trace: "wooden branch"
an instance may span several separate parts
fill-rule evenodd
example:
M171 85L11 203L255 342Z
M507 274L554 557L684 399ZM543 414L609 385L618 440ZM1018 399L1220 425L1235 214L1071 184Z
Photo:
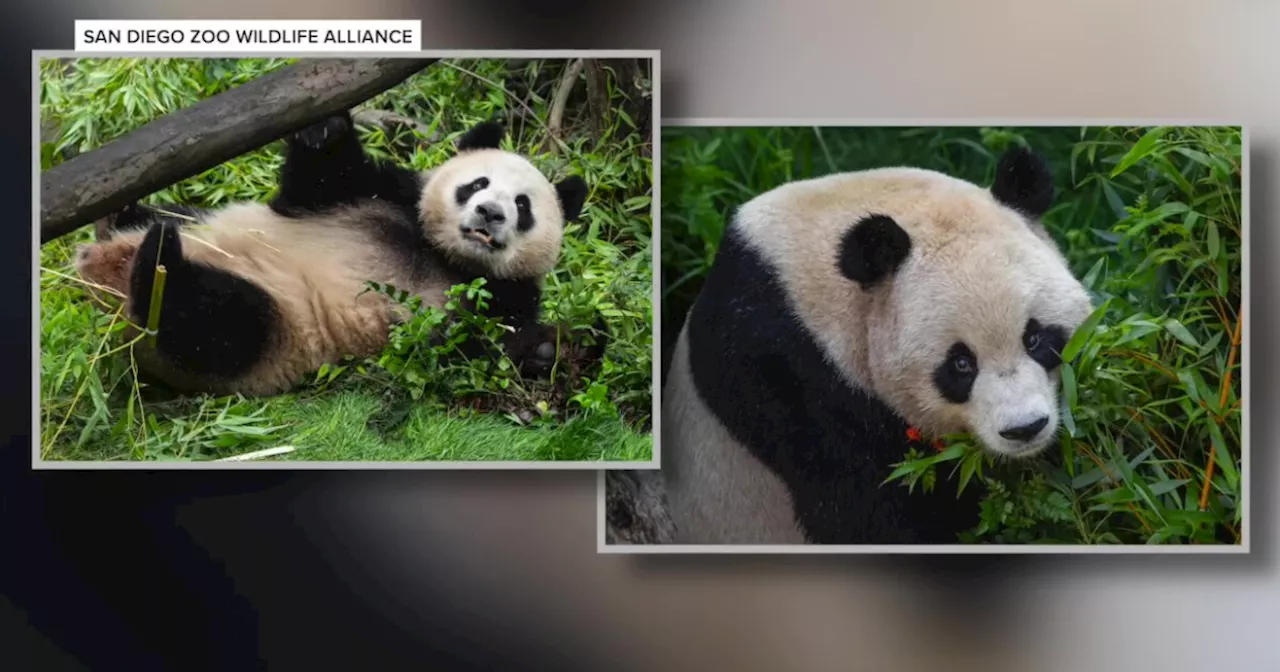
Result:
M148 195L299 130L330 115L352 107L400 83L439 59L307 59L162 117L95 150L77 156L44 172L41 177L41 243L55 239Z
M562 123L566 105L584 65L584 59L579 58L571 62L565 69L556 90L549 115L548 132L554 139L560 139ZM554 154L557 147L556 143L551 145L550 153Z

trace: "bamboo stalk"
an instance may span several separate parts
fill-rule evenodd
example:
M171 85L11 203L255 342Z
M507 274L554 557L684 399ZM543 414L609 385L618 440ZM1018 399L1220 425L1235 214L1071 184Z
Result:
M150 345L155 346L161 310L161 304L164 292L167 271L164 265L159 264L156 266L151 296L148 319L146 327Z

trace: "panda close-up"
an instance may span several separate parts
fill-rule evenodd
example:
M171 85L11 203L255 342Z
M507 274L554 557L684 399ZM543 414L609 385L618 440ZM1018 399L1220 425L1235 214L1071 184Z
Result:
M1053 202L1052 176L1041 156L1018 147L1001 156L990 189L937 172L912 168L889 168L837 174L785 184L746 202L730 219L711 270L677 340L662 400L662 473L677 544L946 544L978 524L978 488L971 485L960 496L940 466L936 488L926 493L884 481L917 441L970 432L986 450L1013 460L1033 456L1055 441L1059 423L1060 352L1092 310L1090 298L1039 220Z
M126 314L134 325L147 325L157 265L166 268L156 340L142 339L134 351L143 370L179 391L194 393L269 395L286 391L326 363L375 354L385 347L391 326L404 316L403 308L379 292L366 291L371 281L419 295L426 306L444 307L448 288L484 277L492 295L487 312L512 328L503 345L524 372L545 373L554 357L559 327L539 323L542 279L557 265L565 223L578 218L588 190L583 178L574 175L554 184L525 157L499 148L506 129L500 122L481 122L459 137L456 155L423 173L371 158L362 147L350 114L345 111L288 136L278 192L269 203L237 203L211 210L177 206L129 206L99 225L98 241L79 250L75 266L83 279L124 296Z

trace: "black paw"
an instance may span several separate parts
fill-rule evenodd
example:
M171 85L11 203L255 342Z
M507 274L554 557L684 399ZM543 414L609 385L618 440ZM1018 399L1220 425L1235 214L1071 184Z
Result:
M537 324L523 327L509 337L506 344L508 355L517 365L522 376L526 378L544 378L549 376L556 362L558 329L555 325Z
M569 324L557 325L540 324L523 328L508 341L508 354L517 364L522 375L527 378L548 378L557 364L573 378L594 370L603 360L603 356L609 340L607 325L600 315L591 328L574 328Z
M152 215L149 210L137 202L133 202L95 222L95 234L98 241L103 242L111 240L117 232L143 228L152 222Z
M540 378L549 376L556 362L556 343L552 341L544 341L536 346L521 360L521 374L526 377Z
M107 215L94 222L95 238L97 242L106 242L111 240L116 232L132 227L131 222L135 226L139 225L137 212L139 207L135 202L117 211Z
M145 205L134 202L103 218L95 224L96 239L101 242L109 241L118 232L147 228L159 222L165 222L171 225L180 226L196 222L207 212L200 208L173 204Z
M313 150L322 149L345 137L353 129L352 121L348 112L344 112L329 117L297 132L291 138L291 142Z

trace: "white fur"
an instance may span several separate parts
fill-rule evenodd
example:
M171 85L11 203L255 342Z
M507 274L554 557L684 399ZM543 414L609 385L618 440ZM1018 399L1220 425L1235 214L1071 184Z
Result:
M477 262L490 270L493 277L534 277L549 273L558 262L564 226L563 214L554 185L525 157L498 149L480 149L461 153L423 177L425 185L421 198L424 231L434 245L456 259ZM460 230L463 225L480 226L483 222L475 209L481 203L490 203L502 208L506 220L500 235L506 246L502 251L492 251L465 237ZM535 224L528 232L519 232L515 227L519 216L516 199L521 194L528 196ZM455 197L457 188L482 177L489 179L488 187L475 193L462 205Z

